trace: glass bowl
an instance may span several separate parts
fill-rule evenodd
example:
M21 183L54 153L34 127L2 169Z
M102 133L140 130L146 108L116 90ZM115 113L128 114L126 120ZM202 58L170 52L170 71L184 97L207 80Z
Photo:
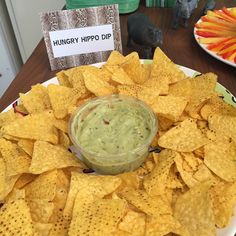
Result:
M148 154L148 149L157 132L157 120L156 116L150 107L142 101L132 97L116 94L92 99L81 106L74 112L69 121L69 135L74 147L75 152L80 156L82 160L88 167L101 174L117 174L137 169L144 161Z

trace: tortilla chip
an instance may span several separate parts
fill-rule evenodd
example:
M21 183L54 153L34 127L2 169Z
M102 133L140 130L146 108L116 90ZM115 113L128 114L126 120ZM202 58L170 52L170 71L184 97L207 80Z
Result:
M72 166L81 167L80 162L78 158L76 157L70 152L62 147L58 145L53 145L47 142L41 141L36 141L34 145L34 149L31 164L29 169L30 173L37 174L38 174L55 169L58 169L66 167Z
M160 154L159 155L159 159L158 163L155 167L154 169L149 175L145 176L143 184L144 184L144 187L148 194L152 196L156 195L160 195L164 193L166 185L168 175L171 167L174 162L174 159L176 155L178 155L179 154L171 150L162 150Z
M210 92L214 91L216 86L217 80L217 75L211 72L203 74L191 79L190 81L191 83L192 91L194 94L195 95L200 93L201 94L207 92L207 91Z
M194 155L193 153L189 152L184 152L186 153L181 153L181 155L187 163L190 168L190 171L197 171L199 166L203 161L199 158Z
M188 79L181 80L175 83L170 85L169 88L169 95L175 96L178 97L183 97L187 99L188 100L190 99L192 92L192 88L190 79L192 78L186 78Z
M191 172L193 172L193 170L186 160L183 158L182 166L184 171Z
M162 131L165 131L170 129L173 125L174 124L173 121L170 120L160 115L159 114L157 118L158 118L159 129ZM158 144L157 142L156 147Z
M123 198L129 203L131 204L139 210L145 213L150 216L156 217L162 214L171 214L172 212L171 208L170 207L167 202L165 202L161 196L149 196L144 190L140 190L128 189L120 193L119 195Z
M152 106L158 99L158 98L160 91L155 88L147 87L142 86L144 87L140 90L142 91L138 91L138 98L143 101L145 102L152 107Z
M185 110L191 117L196 118L201 118L199 114L202 107L210 98L216 96L215 87L216 87L217 77L215 74L211 73L207 73L200 76L194 78L190 80L192 89L191 91L192 91L189 103L187 105Z
M126 56L124 61L121 65L121 67L134 82L138 84L143 84L145 80L146 79L142 76L143 74L143 67L142 67L140 62L138 53L136 52L132 52Z
M119 229L123 231L127 232L134 236L143 236L145 235L145 231L146 221L145 223L146 218L145 214L144 214L129 210L122 220L118 226Z
M149 172L149 171L143 167L141 165L139 168L135 170L135 172L138 176L142 177L150 173Z
M5 134L3 134L2 137L3 138L14 143L18 142L20 139L20 138L15 137L11 135Z
M60 71L57 73L56 74L57 79L60 85L63 86L68 87L72 87L72 86L69 80L67 75L66 75L64 70Z
M20 93L20 101L21 101L23 105L30 114L45 111L43 110L47 110L51 108L51 106L47 90L43 85L39 84L32 86L31 90L26 94L24 94Z
M201 164L198 166L198 170L194 173L193 178L194 178L198 181L200 182L204 182L204 181L212 179L213 181L214 177L212 173L207 167L205 164Z
M26 190L22 189L13 188L11 192L6 196L5 201L6 202L17 201L15 200L25 199L25 191Z
M20 147L13 143L4 139L0 139L0 148L2 156L3 159L6 165L6 176L12 176L24 173L26 173L29 171L29 167L31 162L31 160L30 156L25 153Z
M213 97L202 107L200 112L203 119L208 120L208 117L211 115L218 114L223 115L227 115L236 116L236 108L231 105L226 103L223 99L217 96L215 97Z
M85 70L98 70L98 68L95 68L91 66L88 67L84 66L80 66L82 67L77 67L69 69L71 70L70 76L69 74L68 79L71 85L71 87L76 88L81 88L81 91L86 92L87 90L85 86L84 80L83 73Z
M81 88L81 91L86 92L88 91L85 86L84 79L84 75L82 74L86 71L101 75L102 75L101 70L101 69L95 66L89 65L84 65L76 67L66 70L65 73L68 77L68 79L73 88ZM108 81L107 78L102 78L104 79L107 81Z
M54 126L53 124L55 120L55 119L51 110L43 112L34 114L32 114L28 115L16 120L5 126L1 128L1 132L4 134L11 135L15 137L18 137L27 139L38 140L47 141L52 143L57 144L58 140L58 136L57 130Z
M79 96L73 96L73 89L71 88L61 86L53 84L49 84L47 88L48 89L48 93L52 107L54 114L56 118L61 119L65 117L68 113L68 108L67 108L69 105L76 104L77 99L81 96L77 95Z
M61 131L67 134L68 134L68 117L66 117L63 119L57 119L54 117L53 121L53 125L58 129L60 130L58 131Z
M52 170L54 171L46 172L40 175L35 179L27 185L24 187L26 194L26 198L29 199L40 199L44 200L51 201L55 198L57 185L56 187L57 181L57 170Z
M119 67L119 68L116 69L112 75L111 79L119 84L134 84L133 80L131 79L123 69Z
M161 136L158 142L158 144L162 147L174 150L181 152L189 152L193 151L202 146L208 143L209 141L204 134L202 134L201 130L197 128L196 121L197 120L190 119L186 119L178 125L176 127L172 128L165 133L165 134Z
M0 183L1 183L0 192L0 203L6 201L6 199L12 191L17 180L19 179L20 175L8 176L6 176L6 172L4 171L4 167L2 163L1 162L0 170L4 172L1 172ZM4 179L4 183L3 181Z
M125 231L119 230L121 229L116 229L115 233L114 231L112 235L115 236L131 236L131 234Z
M58 220L58 216L61 214L64 209L66 203L69 190L70 181L69 180L67 177L67 176L62 170L58 170L57 173L57 181L56 186L57 184L56 193L56 194L52 202L53 202L54 206L53 214L49 220L54 222Z
M58 144L68 150L71 145L71 142L67 134L59 130L59 140Z
M73 172L84 173L84 170L86 173L86 170L91 170L89 169L88 168L88 167L84 165L82 169L79 167L71 167L63 168L63 171L69 180L71 179L71 173ZM81 164L85 164L83 163L81 162Z
M4 200L5 196L5 180L6 176L5 173L5 169L6 169L4 160L1 157L0 160L0 202Z
M227 183L221 182L216 185L210 189L210 196L212 200L213 204L213 208L215 217L215 220L217 227L222 228L227 226L233 214L233 210L236 203L236 182L232 183Z
M123 63L125 58L119 51L113 50L115 51L112 51L107 60L106 65L119 65Z
M155 166L155 163L153 161L149 160L145 160L145 161L142 165L142 167L146 169L148 172L148 173L152 172Z
M71 217L69 216L65 216L61 214L62 215L59 215L57 220L53 225L51 230L49 236L64 236L68 235L68 231L71 220Z
M148 88L152 88L152 90L156 90L161 95L167 95L169 91L169 80L164 77L162 79L152 78L149 79L144 82L143 86L147 87Z
M33 153L34 141L29 139L20 139L17 144L18 146L30 156L32 156Z
M172 121L178 121L186 106L187 102L187 101L185 98L181 97L177 97L169 95L167 96L159 96L157 100L151 106L155 113L164 117Z
M103 80L111 84L111 85L115 85L116 87L116 83L113 84L112 78L112 74L114 73L112 73L104 67L99 68L100 72L99 73L102 78L103 76Z
M21 174L14 187L20 189L22 188L29 183L34 180L37 176L29 173L23 173L25 174Z
M102 198L107 195L113 192L118 188L121 183L121 179L119 177L115 176L101 176L89 175L75 172L71 172L71 177L70 188L65 208L63 212L64 215L71 215L75 199L77 194L80 189L88 190L91 196L92 195Z
M90 71L86 71L82 74L84 75L84 80L86 88L91 92L97 96L103 96L116 93L116 88L108 83L109 82L104 81L102 77L95 73Z
M104 70L109 71L107 72L111 74L109 75L111 75L119 68L121 67L118 65L112 65L104 64L101 68ZM111 80L110 82L112 82Z
M136 97L137 99L138 95L138 94L141 90L142 92L143 87L139 85L133 84L135 85L118 85L117 87L119 95L120 94L126 95L134 97Z
M166 186L165 192L166 194L170 193L171 194L170 198L171 196L171 203L172 201L172 196L173 192L170 190L175 189L182 189L183 187L183 182L179 176L178 172L175 166L173 165L172 165L169 172L168 177L167 175Z
M191 236L197 236L202 235L207 236L211 236L216 234L215 223L211 200L209 196L208 191L210 186L209 182L205 182L195 186L185 193L178 198L176 204L175 203L174 215L179 222L188 230Z
M185 236L190 236L189 232L171 215L161 215L163 216L155 217L147 217L146 228L146 235L153 236L160 236L169 235L169 233L174 233L178 235Z
M33 225L30 213L30 210L28 206L25 201L21 199L22 200L18 200L4 204L5 205L0 208L0 216L1 220L0 227L0 232L2 232L2 235L19 235L19 233L22 235L28 236L32 236L34 233Z
M75 104L78 99L82 99L86 98L86 97L91 95L91 92L86 88L84 80L83 72L87 70L90 71L92 68L92 71L100 72L100 70L96 67L92 67L92 66L88 68L87 69L82 66L81 69L81 71L79 71L79 74L75 73L74 72L70 78L69 76L70 82L72 85L71 96L75 98L71 104L68 106L71 106Z
M180 155L176 155L175 159L175 163L178 171L179 172L181 177L186 185L190 188L198 184L199 182L198 180L193 177L194 172L193 171L189 172L191 171L186 171L184 168L183 164L184 162L184 158Z
M212 115L208 117L209 128L212 130L216 131L230 137L236 141L236 116L222 115Z
M127 172L117 175L122 181L122 183L119 188L120 189L122 189L126 187L130 187L136 189L140 188L139 187L140 181L138 175L134 172Z
M132 53L125 57L118 52L112 52L107 62L100 68L93 66L80 66L57 73L59 85L49 85L48 90L41 85L33 86L30 92L21 96L23 103L8 112L0 114L0 204L6 207L9 202L25 200L30 207L34 231L30 234L35 236L98 235L133 236L131 235L166 236L178 235L183 236L200 236L215 235L215 227L225 227L229 221L236 203L236 171L232 163L236 163L235 121L236 109L224 102L215 91L216 75L209 73L192 79L187 77L158 47L155 52L153 63L142 65L137 53ZM151 153L137 170L115 176L103 176L86 173L85 167L68 149L71 144L68 134L68 121L74 110L92 98L115 93L123 94L138 98L153 108L158 117L159 129L152 143ZM25 162L21 160L22 152L29 160L28 169L19 171ZM9 151L9 143L14 151ZM24 173L30 170L35 174ZM8 230L2 234L12 233ZM35 114L27 115L30 111ZM17 235L21 233L13 232Z
M50 218L53 213L54 205L52 202L48 202L47 200L41 199L32 199L26 202L28 203L30 210L31 216L33 221L44 223L48 223Z
M69 79L76 70L80 70L81 68L82 67L84 66L77 66L77 67L70 68L65 70L64 71L65 74L68 78Z
M113 232L115 232L118 224L122 217L124 216L126 208L126 204L124 200L118 199L98 199L91 203L81 204L79 197L75 202L73 214L69 230L68 235L92 235L90 236L97 235L113 235Z
M158 46L155 50L152 64L151 77L152 78L156 78L159 80L168 80L168 84L174 83L181 80L186 78L186 76L178 67L178 66L173 63L164 53Z
M16 182L20 176L21 175L10 176L6 176L6 168L4 160L1 157L0 159L0 203L4 202L6 199L6 198L8 195L12 190L13 189Z
M37 222L33 222L34 228L34 236L48 236L51 229L53 225L52 224L48 224Z
M0 128L5 125L17 119L22 117L23 116L18 113L15 113L13 108L5 112L1 112L0 115Z
M227 143L223 141L217 141L208 144L204 146L204 150L205 154L204 158L204 162L208 168L218 176L226 181L227 181L231 182L236 180L236 163L233 159L235 158L235 153L230 152L230 146L234 144L232 143Z

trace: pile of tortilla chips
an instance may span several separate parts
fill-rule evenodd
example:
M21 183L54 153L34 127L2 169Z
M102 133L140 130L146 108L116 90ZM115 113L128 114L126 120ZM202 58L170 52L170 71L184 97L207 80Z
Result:
M39 84L35 85L27 94L20 94L20 104L13 109L0 114L0 235L75 236L110 236L162 236L166 235L195 236L216 236L216 228L226 227L232 215L236 200L236 109L223 101L220 94L214 92L217 81L216 75L209 73L189 79L158 47L155 52L152 64L141 64L137 53L134 52L124 57L116 51L112 52L107 62L100 68L92 66L82 66L59 72L57 76L60 85L50 84L47 88ZM115 93L126 94L145 101L156 112L159 122L159 130L153 142L154 147L159 146L162 152L150 154L143 165L135 171L114 176L104 176L84 173L85 166L69 149L71 142L68 136L68 121L73 111L86 101L96 96L101 96Z

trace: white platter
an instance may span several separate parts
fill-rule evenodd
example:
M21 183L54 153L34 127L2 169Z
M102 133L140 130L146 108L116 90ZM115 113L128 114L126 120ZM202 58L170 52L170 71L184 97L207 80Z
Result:
M231 219L229 224L226 228L218 229L217 232L216 236L235 236L236 234L236 207L235 205L234 211L234 215ZM224 100L228 103L233 104L231 105L236 106L236 100L234 96L224 87L221 84L217 83L216 90L217 91L224 95ZM186 67L180 66L180 68L186 75L190 77L194 77L196 75L200 73ZM50 84L58 84L57 78L55 77L51 79L50 79L42 84L46 87L47 86ZM12 108L12 104L11 103L8 107L3 110L3 112L5 112ZM141 60L142 63L149 63L152 61L150 60ZM104 64L105 63L96 63L98 64L94 64L94 66L100 67L100 66ZM204 235L200 235L198 236L202 236Z

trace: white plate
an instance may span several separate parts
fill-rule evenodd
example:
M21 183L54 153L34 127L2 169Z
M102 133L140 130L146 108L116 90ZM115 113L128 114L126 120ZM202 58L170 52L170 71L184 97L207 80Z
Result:
M214 52L207 49L207 45L205 44L203 44L199 43L198 38L201 38L201 36L198 36L196 33L197 28L195 26L194 29L194 37L199 46L205 51L213 57L225 63L234 67L236 67L236 63L230 61L223 58L219 56ZM200 18L196 24L201 23L199 22L203 22L202 21Z
M216 235L219 236L235 236L236 232L236 207L235 205L234 211L234 215L231 219L230 223L229 224L226 228L218 229ZM217 91L224 95L224 100L228 103L233 104L231 105L236 106L236 100L234 96L225 88L221 85L222 84L217 83L216 90ZM180 68L187 76L192 77L198 74L200 73L186 67L180 66ZM43 86L47 86L50 84L58 84L57 78L55 77L41 84L45 85ZM12 104L2 111L5 112L12 108ZM150 60L141 60L142 63L149 63L152 61ZM100 66L104 64L105 63L96 63L98 64L94 64L94 66L100 67Z

